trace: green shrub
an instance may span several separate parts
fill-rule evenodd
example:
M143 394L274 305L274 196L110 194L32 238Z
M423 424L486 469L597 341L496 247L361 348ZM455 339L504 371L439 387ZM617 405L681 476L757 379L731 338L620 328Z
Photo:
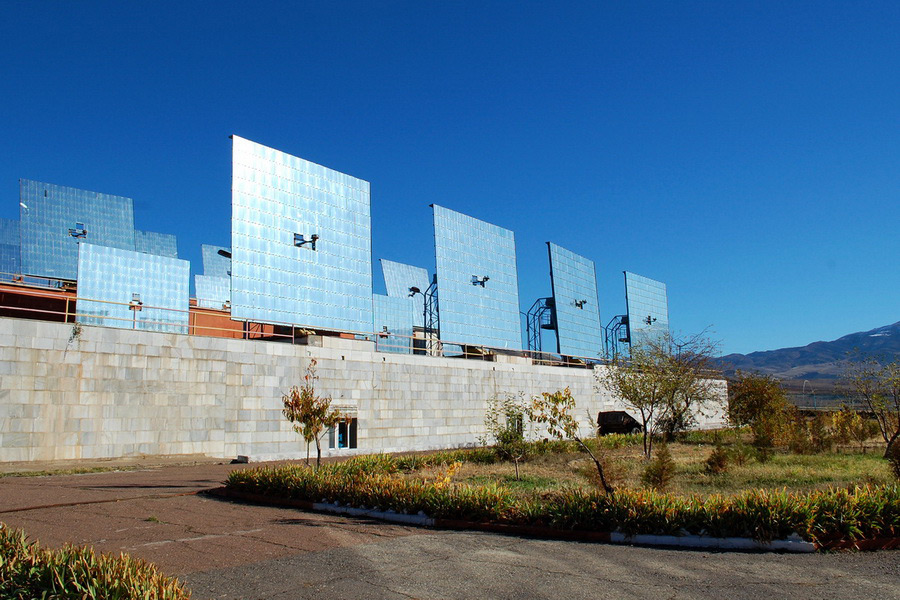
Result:
M36 543L28 542L24 533L0 524L0 598L48 598L93 600L114 599L182 600L190 598L190 593L176 580L162 575L153 565L126 555L113 556L95 553L92 549L67 546L57 550L43 549Z
M667 443L663 442L658 445L655 457L647 463L642 474L642 482L646 485L656 490L664 490L668 485L675 474L675 464L668 447Z

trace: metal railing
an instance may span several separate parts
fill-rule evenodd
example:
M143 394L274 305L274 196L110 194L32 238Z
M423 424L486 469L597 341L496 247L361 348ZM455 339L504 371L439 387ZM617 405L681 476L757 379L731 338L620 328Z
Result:
M798 393L788 393L788 400L796 407L801 410L820 411L837 411L845 406L856 411L867 411L869 408L862 402L851 399L841 394L820 394Z
M318 330L287 323L260 323L231 320L227 311L199 306L203 299L192 299L192 306L187 310L147 305L80 297L70 287L71 281L42 279L47 285L34 285L21 281L13 281L9 278L0 283L14 288L0 289L0 315L18 318L99 326L167 333L265 341L296 344L303 343L309 335L337 336L373 342L379 352L491 361L502 361L504 357L526 360L537 365L577 368L591 368L608 362L598 357L567 356L541 351L518 349L499 349L486 346L461 343L420 334L412 336L385 331L332 331ZM122 314L121 306L131 310L131 318L113 314L102 314L94 309L98 306L120 307L115 311ZM38 302L9 302L7 296L37 298ZM141 318L139 313L152 313L154 318ZM89 306L92 310L85 310L85 305Z

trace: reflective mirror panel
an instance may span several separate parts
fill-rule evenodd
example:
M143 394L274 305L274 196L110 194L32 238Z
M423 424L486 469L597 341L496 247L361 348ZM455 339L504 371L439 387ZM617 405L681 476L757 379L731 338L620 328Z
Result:
M551 272L551 283L553 292L558 340L558 353L570 356L599 359L603 351L603 330L600 317L595 266L592 261L548 241Z
M289 324L330 330L368 332L373 324L370 198L368 182L233 135L232 228L232 317L239 320Z
M518 349L522 347L514 232L437 205L433 205L436 264L438 286L441 339L448 343L482 345L490 347Z
M652 338L657 338L667 333L669 329L666 285L661 282L625 271L626 300L629 324L629 329L632 346L639 345Z
M72 280L76 279L78 271L78 246L80 242L130 250L135 248L133 201L129 198L22 179L20 184L21 263L23 274Z
M82 243L79 248L78 265L78 288L77 319L80 323L112 327L178 333L187 333L189 321L189 262L173 258L90 244Z

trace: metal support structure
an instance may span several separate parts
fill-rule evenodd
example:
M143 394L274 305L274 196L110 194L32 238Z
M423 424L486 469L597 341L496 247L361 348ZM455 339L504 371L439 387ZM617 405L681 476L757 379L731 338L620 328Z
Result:
M612 360L625 353L630 343L630 334L629 319L627 315L617 315L610 320L604 329L605 354L607 359Z
M526 326L528 350L532 352L542 352L542 339L541 332L543 329L556 330L555 307L553 298L548 297L537 299L530 308L526 316Z
M442 345L440 339L440 329L437 280L437 275L435 274L428 288L423 291L417 287L409 287L409 298L418 295L423 295L423 332L424 336L426 353L430 355L442 355Z
M437 275L435 274L430 285L423 294L424 316L424 323L428 352L431 355L440 355L442 352L442 345L440 341L440 325L438 299L438 292Z

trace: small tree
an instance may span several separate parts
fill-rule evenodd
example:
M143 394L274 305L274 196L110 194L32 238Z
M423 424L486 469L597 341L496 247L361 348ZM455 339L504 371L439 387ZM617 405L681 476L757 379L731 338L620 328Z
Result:
M749 426L754 436L753 443L755 447L764 453L772 448L789 415L789 405L786 394L780 382L771 376L757 373L749 374L738 371L735 379L729 382L728 391L728 420L735 427Z
M519 463L527 457L528 451L528 445L525 439L526 422L529 418L527 405L523 392L516 394L495 395L489 398L485 418L486 437L481 441L486 444L493 442L497 453L502 459L511 460L515 465L516 480L520 480L519 469Z
M606 493L610 494L614 492L613 487L607 482L602 464L580 435L580 426L573 414L575 407L575 401L568 387L563 390L552 393L545 392L538 396L533 397L531 405L528 410L529 417L535 422L545 425L549 434L557 439L574 441L582 451L588 454L594 463L600 479L601 485Z
M845 372L843 381L850 399L863 406L865 410L873 415L877 423L879 431L886 445L884 455L885 459L892 455L892 448L900 437L900 360L884 362L873 359L850 362Z
M654 489L661 491L666 489L673 478L676 470L676 466L668 447L667 443L663 440L658 447L654 459L646 463L641 478L643 483Z
M712 475L719 475L724 473L728 470L729 454L726 450L721 441L717 436L714 448L705 462L705 473Z
M295 386L290 389L289 393L283 395L283 413L288 421L292 423L293 429L303 437L307 444L307 453L306 464L309 465L309 449L310 443L315 442L317 451L316 464L317 469L321 463L321 439L328 429L347 419L339 410L331 408L332 397L328 396L317 396L315 389L317 378L317 361L313 358L307 367L303 385L299 387Z
M633 346L629 357L618 357L605 370L597 372L598 386L612 393L626 408L630 408L640 416L643 430L643 455L648 461L651 457L654 438L667 428L672 432L693 424L696 414L714 405L719 397L713 357L716 345L700 335L679 342L666 333Z

